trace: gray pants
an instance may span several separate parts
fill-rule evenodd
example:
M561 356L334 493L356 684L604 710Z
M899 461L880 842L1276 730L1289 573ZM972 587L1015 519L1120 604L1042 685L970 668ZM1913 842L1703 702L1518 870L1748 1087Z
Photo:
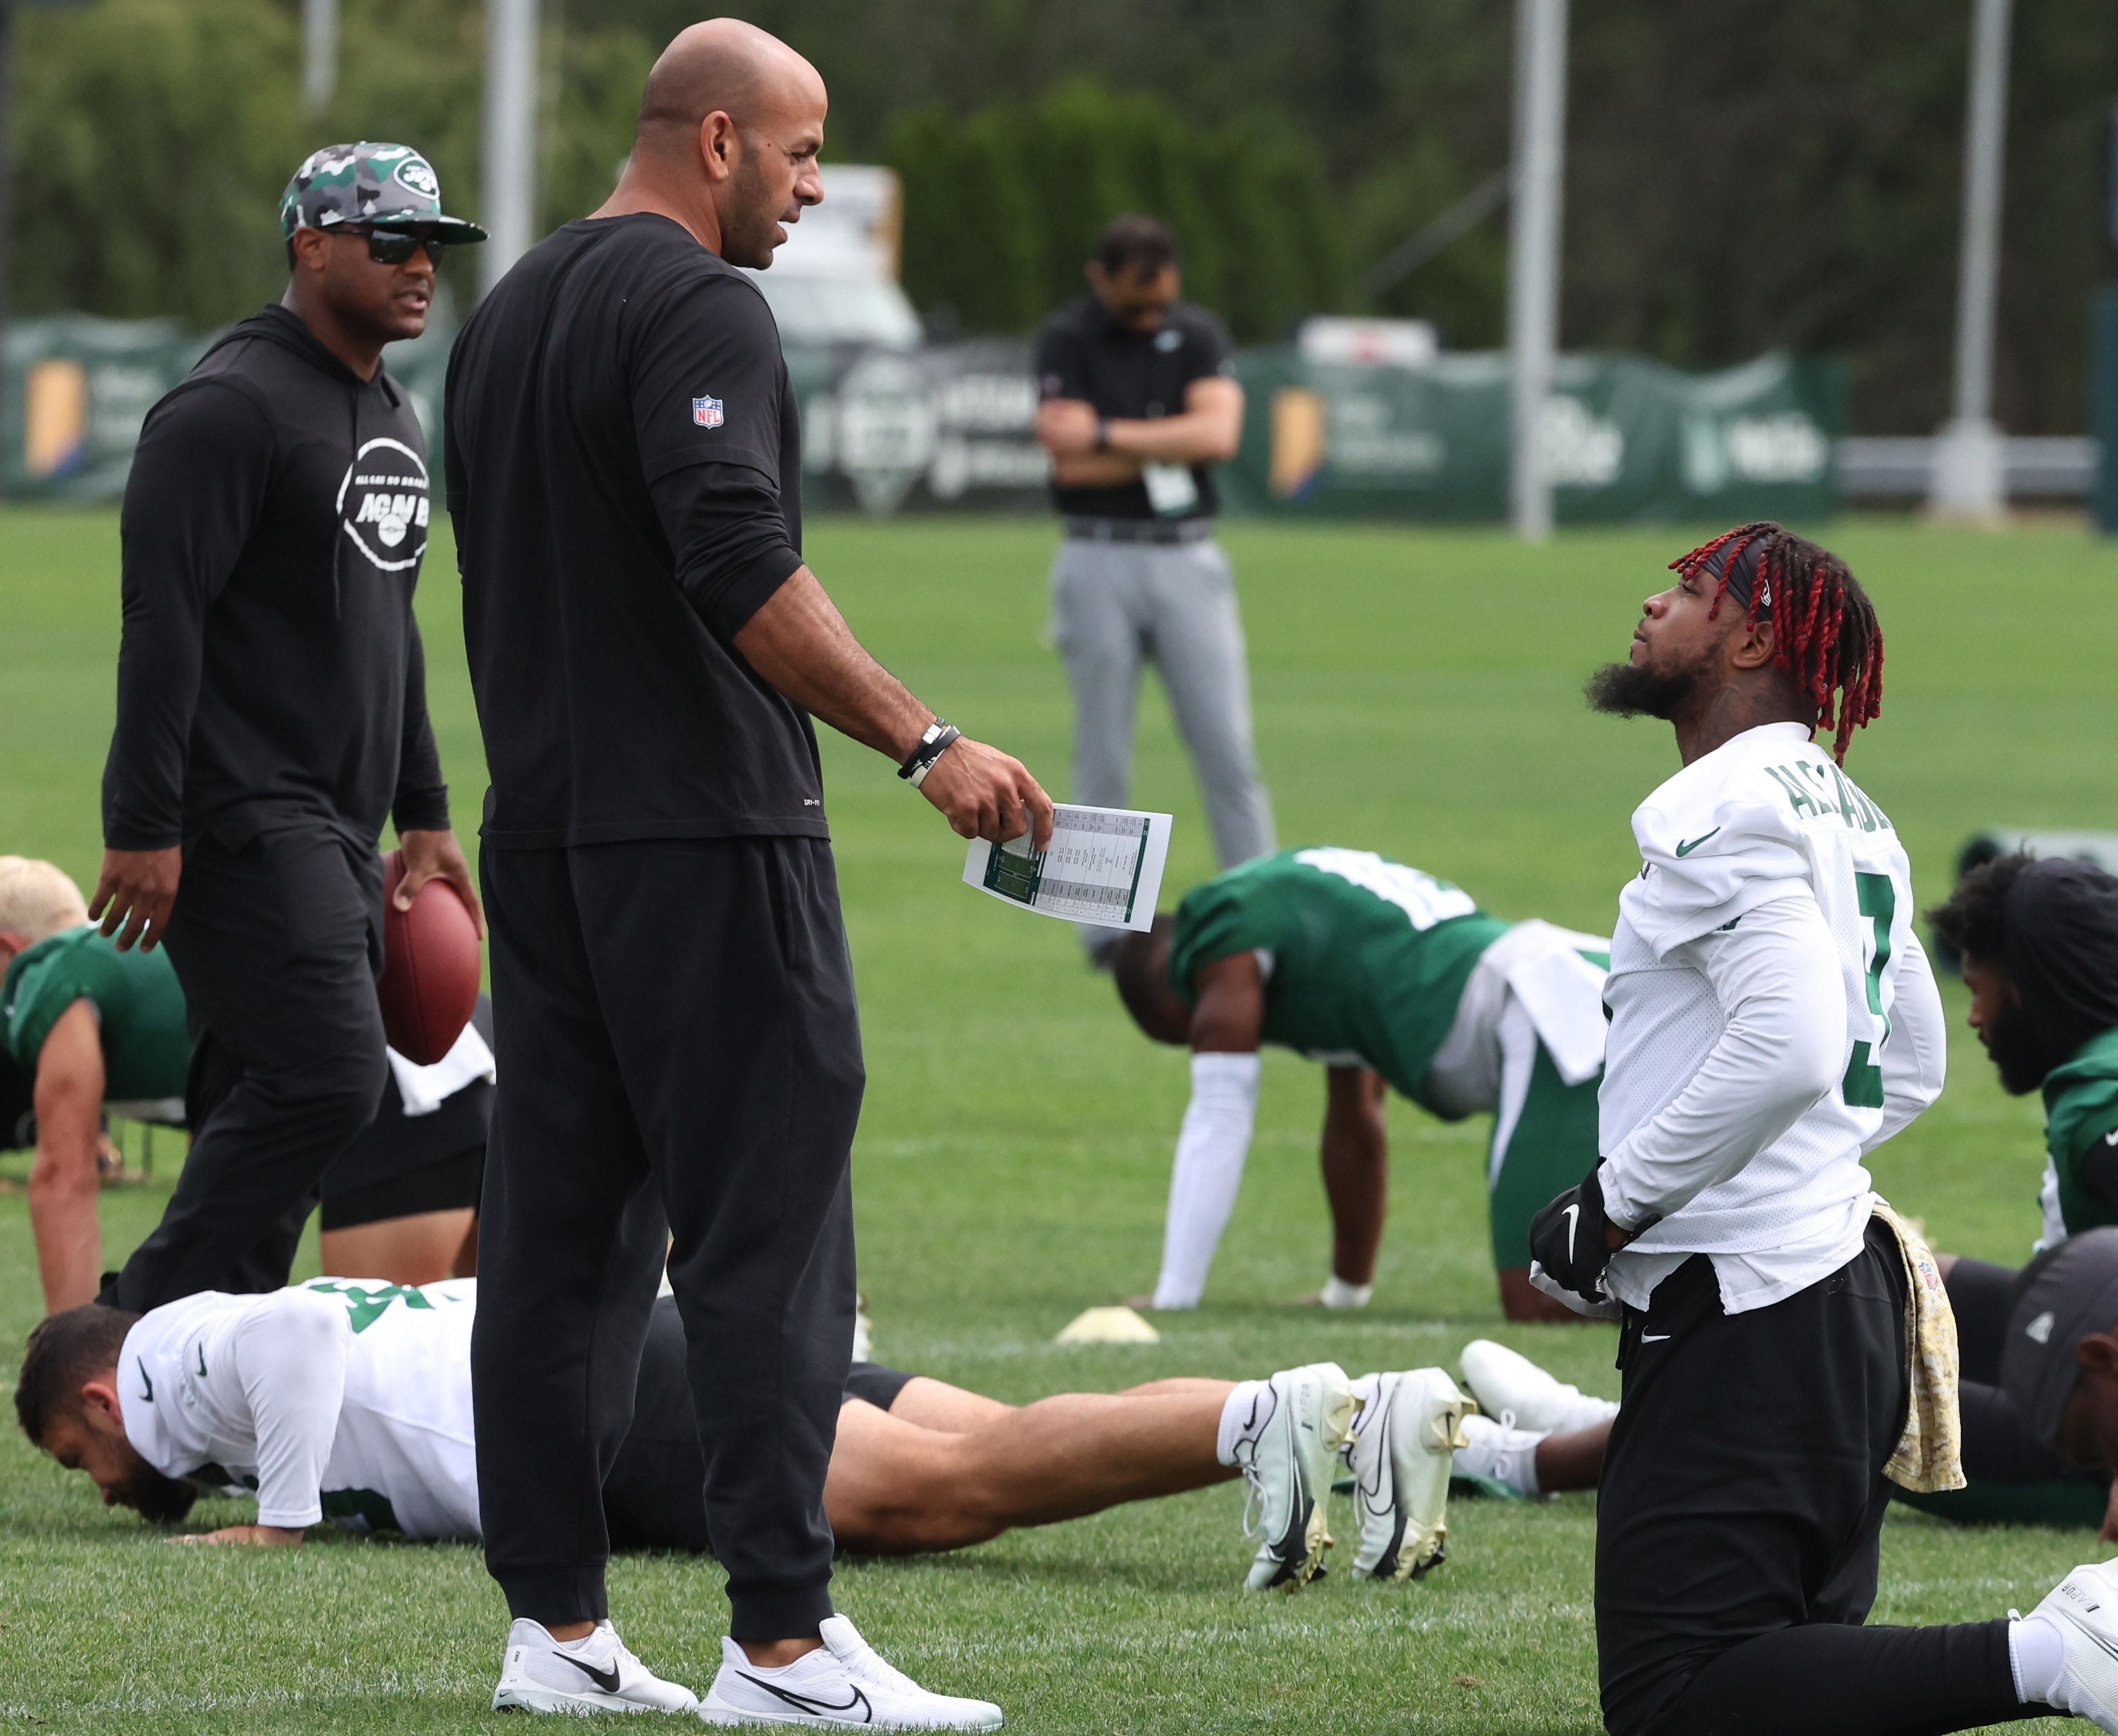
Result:
M1143 661L1156 664L1202 787L1219 862L1224 868L1272 851L1276 845L1270 805L1254 754L1244 636L1230 564L1219 544L1210 539L1174 546L1124 543L1070 537L1061 545L1052 567L1053 625L1076 702L1072 799L1086 806L1122 807L1128 806L1137 693Z

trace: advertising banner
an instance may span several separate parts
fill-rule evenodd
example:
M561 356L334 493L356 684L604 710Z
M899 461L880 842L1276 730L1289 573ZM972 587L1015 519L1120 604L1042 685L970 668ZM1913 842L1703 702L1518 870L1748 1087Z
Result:
M1773 354L1729 370L1692 374L1637 356L1574 355L1561 358L1541 432L1562 522L1820 517L1834 509L1830 449L1845 420L1843 372L1835 363ZM1242 451L1220 479L1232 509L1272 516L1498 521L1507 515L1510 464L1509 370L1505 353L1443 353L1421 367L1318 363L1285 349L1243 352L1236 360L1248 403Z
M9 498L91 499L114 497L122 492L141 424L152 405L187 373L211 339L185 334L173 320L117 321L73 313L12 321L7 332L4 394L0 394L0 486Z
M1561 521L1816 519L1834 510L1831 447L1844 426L1845 380L1837 363L1771 354L1737 367L1695 375L1635 356L1563 357L1542 430ZM1440 353L1417 364L1306 359L1292 346L1240 352L1234 364L1248 403L1241 450L1219 473L1228 510L1270 517L1499 521L1507 515L1510 453L1508 367L1503 353ZM997 338L909 349L789 344L787 355L803 420L805 506L811 511L1049 510L1049 459L1034 438L1036 390L1029 340ZM10 498L110 498L120 494L142 419L210 344L164 321L118 321L66 314L13 323L0 407L0 478ZM441 321L422 339L390 347L385 365L407 389L437 455L442 386L452 334Z

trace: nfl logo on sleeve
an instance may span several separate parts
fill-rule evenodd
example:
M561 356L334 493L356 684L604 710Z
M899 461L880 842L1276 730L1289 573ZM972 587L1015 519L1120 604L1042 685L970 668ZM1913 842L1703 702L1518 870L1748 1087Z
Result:
M722 426L724 419L723 402L713 396L695 397L691 401L693 419L696 424L705 428L715 428Z

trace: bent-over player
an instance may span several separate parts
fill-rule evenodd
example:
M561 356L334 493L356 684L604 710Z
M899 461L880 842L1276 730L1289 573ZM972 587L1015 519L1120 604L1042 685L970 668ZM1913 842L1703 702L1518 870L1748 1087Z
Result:
M1951 1435L1954 1344L1931 1254L1874 1194L1862 1157L1935 1100L1945 1071L1941 1006L1912 926L1910 870L1890 821L1840 769L1852 730L1879 714L1883 641L1874 608L1842 561L1773 524L1735 529L1673 562L1677 583L1647 600L1627 663L1607 666L1588 686L1597 709L1671 721L1684 766L1634 813L1643 866L1622 892L1605 999L1612 1009L1598 1167L1540 1214L1531 1233L1541 1281L1621 1320L1623 1392L1599 1485L1595 1595L1602 1711L1611 1733L1946 1731L2068 1709L2118 1729L2118 1576L2079 1568L2028 1619L1917 1628L1861 1628L1875 1595L1889 1477L1915 1489L1961 1485ZM1811 739L1836 723L1835 754Z
M1195 1307L1233 1206L1253 1131L1263 1043L1284 1045L1326 1064L1328 1087L1320 1161L1334 1229L1331 1272L1320 1300L1329 1307L1358 1307L1368 1301L1387 1202L1386 1085L1446 1121L1489 1111L1496 1116L1487 1165L1491 1236L1503 1307L1510 1319L1570 1319L1570 1312L1529 1286L1528 1221L1552 1194L1593 1162L1604 1029L1601 997L1607 942L1534 920L1511 925L1486 914L1457 887L1369 852L1320 847L1289 851L1244 863L1195 888L1149 933L1127 937L1113 967L1119 995L1146 1036L1192 1049L1192 1097L1178 1138L1155 1309Z
M100 1247L97 1198L100 1120L105 1110L180 1126L204 1118L192 1106L217 1101L243 1063L223 1045L204 1045L197 1070L185 994L165 949L122 951L89 922L79 888L52 863L0 856L0 1050L32 1080L37 1155L30 1180L30 1212L49 1311L78 1304L97 1294ZM481 994L469 1027L442 1061L423 1068L386 1049L389 1072L373 1120L320 1179L321 1268L416 1284L474 1270L476 1212L493 1098L490 1000Z
M141 1316L91 1305L52 1317L34 1332L16 1392L17 1417L33 1443L95 1478L106 1500L164 1521L182 1519L203 1485L254 1491L258 1521L209 1533L206 1541L292 1544L321 1520L421 1536L477 1538L480 1531L469 1367L475 1281L415 1287L319 1279L263 1297L205 1294ZM893 1554L962 1548L1003 1533L1244 1476L1256 1489L1264 1538L1247 1583L1295 1589L1315 1573L1326 1545L1325 1498L1342 1466L1354 1477L1360 1532L1354 1573L1381 1580L1420 1577L1441 1558L1450 1453L1471 1404L1439 1369L1376 1374L1352 1381L1330 1363L1286 1370L1261 1380L1170 1379L1117 1395L1064 1394L1019 1410L941 1383L859 1362L847 1381L825 1491L826 1511L841 1545ZM640 1371L633 1420L603 1486L603 1506L613 1540L625 1546L710 1550L702 1459L676 1304L657 1302ZM543 1710L689 1709L691 1696L647 1673L604 1622L590 1647L511 1649L495 1704ZM823 1628L826 1645L872 1697L876 1722L889 1721L890 1683L861 1665L861 1642L842 1616ZM731 1641L709 1711L748 1661ZM959 1701L956 1723L997 1724L997 1711Z

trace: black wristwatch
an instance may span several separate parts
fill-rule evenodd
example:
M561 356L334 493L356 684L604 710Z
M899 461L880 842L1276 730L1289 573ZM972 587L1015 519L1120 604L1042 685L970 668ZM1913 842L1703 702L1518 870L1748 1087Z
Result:
M1107 451L1112 450L1110 436L1112 423L1110 418L1100 418L1097 423L1096 429L1095 451Z
M901 764L898 776L910 782L914 788L920 787L932 767L949 746L960 737L961 731L937 717Z

